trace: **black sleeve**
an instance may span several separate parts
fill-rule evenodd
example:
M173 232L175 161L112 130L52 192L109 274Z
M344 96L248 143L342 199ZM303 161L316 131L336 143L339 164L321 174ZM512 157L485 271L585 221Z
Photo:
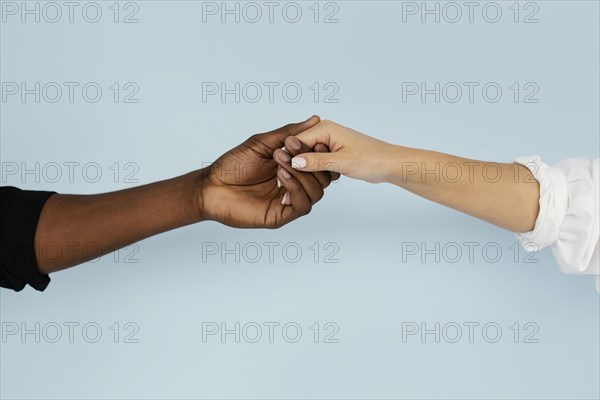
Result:
M0 187L0 286L20 292L27 284L42 292L50 282L49 276L42 274L38 270L34 247L34 237L39 217L46 201L54 192L20 190L14 187Z

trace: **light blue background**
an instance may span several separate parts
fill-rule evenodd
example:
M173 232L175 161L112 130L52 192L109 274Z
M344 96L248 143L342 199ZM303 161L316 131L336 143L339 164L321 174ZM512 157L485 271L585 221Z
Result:
M343 179L332 186L310 215L277 231L235 230L213 223L202 223L141 241L135 263L124 262L125 251L55 275L44 294L29 288L20 293L0 291L1 321L42 325L52 322L96 322L103 328L103 340L91 345L79 333L71 344L64 337L56 344L11 336L1 346L0 397L5 398L517 398L591 399L600 397L599 300L591 278L561 275L548 249L536 255L540 263L513 262L509 247L516 242L512 234L418 198L395 187ZM77 174L73 183L64 178L57 183L12 175L1 184L66 193L95 193L134 186L121 179L113 183L109 165L136 162L140 184L163 179L201 167L251 135L317 114L391 142L486 160L507 161L521 155L538 154L549 164L571 156L599 157L599 3L595 1L537 1L539 24L512 23L508 2L499 2L505 14L499 24L486 23L477 13L475 23L419 23L416 16L403 23L401 2L340 1L337 24L312 23L308 2L300 2L305 16L296 24L287 23L277 13L275 23L220 23L216 16L203 23L201 2L185 1L139 1L138 24L111 23L110 2L101 2L105 14L98 24L85 23L79 15L74 23L20 23L14 16L1 25L1 82L100 82L105 90L113 82L137 82L139 104L112 103L107 89L100 102L23 103L13 99L1 104L1 160L5 163L98 162L103 168L103 179L89 184ZM537 104L514 103L507 90L499 103L461 101L456 104L412 101L402 103L403 82L500 82L504 90L514 82L536 82L540 88ZM298 103L260 101L254 104L202 100L202 82L299 82L306 91ZM298 344L286 343L279 334L274 342L202 341L202 322L241 322L297 322L305 332ZM492 345L476 335L474 343L422 342L416 337L402 342L402 322L433 323L496 322L503 328L503 339ZM246 243L296 242L304 252L299 263L287 262L276 252L276 262L222 262L215 256L202 263L202 242ZM487 263L478 252L473 263L465 257L456 263L402 259L402 243L468 242L499 243L504 253L499 263ZM336 82L340 89L337 104L314 103L307 89L313 82ZM315 321L337 323L339 343L313 343L309 328ZM109 328L114 322L138 324L137 343L114 343ZM510 325L536 322L538 343L513 343ZM339 263L313 262L311 244L337 243Z

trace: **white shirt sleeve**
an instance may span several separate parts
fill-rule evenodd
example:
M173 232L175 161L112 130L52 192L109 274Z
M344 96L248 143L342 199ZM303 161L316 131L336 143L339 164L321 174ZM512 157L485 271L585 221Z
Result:
M592 161L581 158L573 158L562 161L553 167L543 163L537 155L517 158L515 162L524 165L530 170L540 186L539 213L532 231L516 235L525 250L535 250L550 246L562 272L573 274L586 274L595 275L596 288L600 294L599 218L600 209L599 196L599 158Z

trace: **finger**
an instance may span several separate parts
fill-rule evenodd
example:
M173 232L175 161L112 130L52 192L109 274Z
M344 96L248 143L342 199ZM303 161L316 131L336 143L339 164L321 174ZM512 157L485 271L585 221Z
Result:
M257 135L256 136L260 137L260 141L265 145L274 150L282 147L285 139L290 135L294 136L308 129L313 127L320 122L319 116L314 115L302 122L289 124L270 132Z
M292 158L291 163L292 168L299 171L306 172L326 171L344 173L341 163L342 158L340 157L338 153L324 153L311 152L300 154Z
M282 170L278 171L278 178L282 184L291 177L295 178L302 186L313 205L322 198L324 193L324 188L314 175L309 173L305 173L295 170L291 166L290 161L291 157L283 150L280 149L275 152L275 159Z
M289 125L289 130L290 134L295 136L296 135L316 125L320 122L321 122L320 117L317 115L313 115L306 120L302 122Z
M331 141L332 138L328 128L331 122L327 121L323 121L295 135L296 137L310 148L313 149L317 143L321 143L325 145L330 149L332 148Z
M283 206L282 217L285 222L288 222L310 212L312 205L310 199L299 181L290 174L288 179L283 174L284 170L280 168L277 175L281 182L284 189L282 192L283 194L281 199L278 199Z
M295 155L313 151L311 149L295 137L293 136L288 136L284 142L285 146L285 151L292 157L297 156ZM317 172L313 174L322 187L325 188L331 183L331 174L327 172Z
M319 153L328 153L330 152L329 148L325 145L321 143L317 143L314 148L313 151ZM340 174L337 172L329 172L330 174L331 180L334 181L338 180L340 178Z
M328 152L330 151L328 147L325 145L321 143L317 143L313 149L313 151L318 152Z

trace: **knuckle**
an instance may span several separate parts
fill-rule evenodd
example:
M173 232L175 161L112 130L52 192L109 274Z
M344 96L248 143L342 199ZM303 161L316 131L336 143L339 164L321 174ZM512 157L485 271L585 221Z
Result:
M316 198L315 203L319 201L323 198L324 194L324 192L321 188L317 194Z
M307 162L314 170L318 170L323 167L325 163L323 158L320 154L316 153L311 153L308 158Z
M325 188L330 185L332 180L331 175L329 172L321 172L319 176L319 180L322 184L322 187Z
M268 229L273 230L275 230L280 228L284 225L283 221L277 221L272 223L265 227Z
M328 119L324 119L326 120L322 120L320 124L327 130L328 130L332 128L336 125L336 123Z
M305 215L309 214L312 210L312 204L309 202L307 202L307 203L303 210L303 215Z
M286 147L286 149L292 146L289 145L291 144L293 139L292 140L292 136L288 136L284 141L284 143Z
M257 133L252 135L246 140L247 145L248 144L252 144L256 143L260 141L260 136L261 138L262 134Z

